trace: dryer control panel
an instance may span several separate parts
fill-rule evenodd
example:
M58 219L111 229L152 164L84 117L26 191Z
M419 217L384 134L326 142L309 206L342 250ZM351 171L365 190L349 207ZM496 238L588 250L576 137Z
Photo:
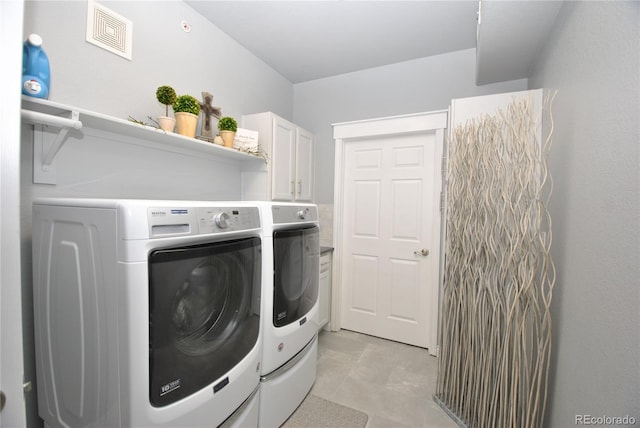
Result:
M176 206L172 207L150 207L147 211L147 215L149 230L149 236L157 238L161 237L174 236L206 234L241 231L255 229L259 229L261 225L258 207L198 206L199 207Z
M272 208L273 223L276 224L292 223L311 222L317 222L318 218L317 205L273 205Z

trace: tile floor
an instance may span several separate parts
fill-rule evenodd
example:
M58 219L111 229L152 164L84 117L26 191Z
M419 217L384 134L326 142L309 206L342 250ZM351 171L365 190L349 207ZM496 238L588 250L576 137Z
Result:
M317 378L310 394L365 412L369 415L368 428L456 428L457 426L432 399L435 390L437 371L437 360L424 349L344 330L337 332L321 331L319 338L319 347L317 373Z

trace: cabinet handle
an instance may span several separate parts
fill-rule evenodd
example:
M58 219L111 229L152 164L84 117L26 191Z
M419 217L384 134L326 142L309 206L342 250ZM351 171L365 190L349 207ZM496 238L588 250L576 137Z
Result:
M295 181L291 181L291 188L290 186L291 190L290 193L293 197L295 194Z
M302 184L302 180L299 180L298 183L298 195L301 195Z

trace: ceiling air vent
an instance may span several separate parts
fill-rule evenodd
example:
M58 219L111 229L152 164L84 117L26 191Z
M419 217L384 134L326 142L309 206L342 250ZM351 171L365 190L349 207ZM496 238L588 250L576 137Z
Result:
M87 1L87 21L86 40L91 43L111 52L130 60L132 59L132 31L133 23L129 20L119 15L107 8L91 0Z

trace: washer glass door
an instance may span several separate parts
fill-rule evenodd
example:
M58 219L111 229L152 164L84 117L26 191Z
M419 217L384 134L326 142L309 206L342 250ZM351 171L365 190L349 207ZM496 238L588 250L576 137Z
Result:
M228 378L221 378L250 352L257 342L259 333L261 261L261 238L254 237L195 246L156 250L149 255L149 283L150 401L152 405L158 407L167 405L187 396L220 379L213 387L215 393L229 382Z
M315 226L303 228L279 230L273 232L274 262L274 285L273 324L277 327L285 326L302 318L311 310L318 300L319 274L319 257L320 253L319 238L319 228Z

